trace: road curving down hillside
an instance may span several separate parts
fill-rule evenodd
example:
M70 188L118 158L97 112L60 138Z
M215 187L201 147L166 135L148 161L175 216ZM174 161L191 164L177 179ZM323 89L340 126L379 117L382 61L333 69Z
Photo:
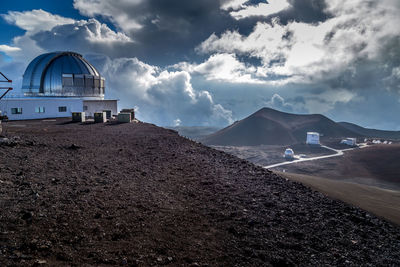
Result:
M298 183L289 181L267 170L235 157L180 137L176 132L145 123L108 125L98 124L72 124L59 121L12 122L5 125L5 134L11 140L0 145L0 266L71 265L188 266L312 266L330 265L400 266L400 228L362 210L329 198Z
M335 153L331 154L306 158L298 158L289 161L285 160L279 163L272 164L267 166L263 166L263 168L267 169L271 169L273 168L287 165L297 163L308 161L313 161L317 160L324 159L341 156L343 155L345 151L350 151L356 149L367 147L367 145L364 145L357 147L338 150L324 145L319 146L323 148L330 150Z

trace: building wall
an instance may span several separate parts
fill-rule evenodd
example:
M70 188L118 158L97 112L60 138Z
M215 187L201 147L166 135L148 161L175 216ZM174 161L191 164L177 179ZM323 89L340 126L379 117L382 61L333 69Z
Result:
M342 139L341 143L344 144L351 146L355 146L356 144L356 138L347 138L343 140Z
M319 144L319 134L309 134L308 132L307 137L306 144Z
M5 99L3 98L0 102L0 110L9 117L9 120L18 120L41 119L49 118L66 117L71 117L72 112L83 112L83 100L78 98L27 98ZM22 108L22 114L12 114L12 108ZM60 112L58 107L66 107L66 112ZM40 113L39 114L39 109L44 112Z
M117 115L118 113L117 100L84 100L83 103L83 112L84 110L86 116L93 117L95 112L102 112L105 110L111 110L112 115Z

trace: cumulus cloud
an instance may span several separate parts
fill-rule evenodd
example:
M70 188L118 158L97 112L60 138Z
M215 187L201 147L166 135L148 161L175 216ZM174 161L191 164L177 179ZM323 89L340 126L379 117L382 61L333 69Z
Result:
M125 96L120 100L120 106L125 107L137 106L139 108L138 115L140 119L162 125L176 125L178 121L181 125L226 125L232 122L232 112L226 109L219 104L215 103L210 93L204 90L199 91L193 88L190 74L185 71L179 71L171 72L142 62L136 58L124 58L112 59L99 56L101 57L89 57L89 60L96 63L102 73L106 78L108 94L111 97Z
M386 77L383 79L386 89L390 91L391 90L393 90L400 91L400 66L392 69L392 71L388 77ZM400 102L400 99L399 100Z
M41 10L34 10L21 12L10 11L6 14L1 15L7 22L27 31L24 35L13 38L13 46L2 46L0 49L16 59L17 61L31 59L41 53L54 50L74 50L81 53L92 52L100 52L112 54L114 50L121 51L121 48L132 45L133 41L124 33L112 31L106 24L102 23L95 19L81 20L77 21L73 19L63 17Z
M243 5L243 3L238 6L242 7L239 10L230 12L231 16L238 20L241 19L254 16L269 16L273 14L275 14L284 10L290 7L290 5L288 1L284 0L269 0L268 3L260 3L256 5ZM237 2L236 5L232 5L237 8Z
M284 101L286 100L278 94L276 92L267 103L266 101L266 106L282 111L289 112L293 112L293 105Z
M400 23L398 4L391 0L377 2L365 1L330 1L327 5L327 11L333 16L322 23L312 24L294 21L287 24L281 24L277 18L269 23L259 22L249 35L243 35L236 31L227 31L219 36L213 34L196 48L198 52L209 54L216 53L233 53L257 58L261 60L263 65L257 69L260 75L280 78L281 84L290 83L312 83L319 82L339 76L344 71L351 71L359 59L377 60L385 44L400 35L400 27L386 27L390 24L396 25Z
M94 44L115 45L130 43L132 43L132 41L129 37L122 33L111 30L106 24L102 23L95 19L90 19L88 20L83 20L77 21L72 24L59 25L48 31L43 31L34 35L32 39L37 40L42 47L51 46L63 47L64 46L80 48L79 46ZM48 40L51 40L49 44Z
M288 40L283 39L283 36L288 36L288 29L280 24L276 20L271 23L273 24L263 23L258 23L251 34L247 36L243 36L237 31L226 31L219 37L215 34L213 34L206 40L196 47L196 51L204 54L221 53L233 53L240 55L259 58L265 65L273 61L278 61L285 56L285 51L290 49Z
M287 0L277 1L255 0L229 0L222 3L221 9L228 11L231 17L235 19L239 24L246 21L261 22L270 22L274 17L278 17L284 25L293 21L309 23L315 23L322 22L328 19L331 15L327 9L326 0Z
M227 1L222 3L221 5L221 9L224 10L235 10L242 9L246 6L244 5L247 1L248 3L248 0L229 0Z
M185 62L177 64L173 67L180 68L194 74L200 75L204 76L207 80L228 83L261 84L265 82L256 78L256 68L248 64L239 61L234 54L229 54L225 53L223 54L215 54L211 56L204 62L200 64L189 64Z
M16 47L5 45L0 45L0 51L7 53L12 52L20 51L21 49L22 48Z
M34 34L38 32L43 31L49 30L58 25L71 24L75 22L75 19L66 18L58 15L54 15L41 9L36 10L28 11L21 12L15 11L10 11L6 14L2 14L2 17L9 23L17 26L22 29L26 30L30 34Z
M123 0L106 1L96 0L74 0L74 8L78 9L82 14L88 16L93 17L96 15L100 15L109 18L113 22L121 29L125 32L128 32L140 29L142 27L139 21L133 16L129 15L137 6L143 2L142 0L129 0L131 1Z
M17 11L10 11L6 14L1 14L1 17L8 23L16 26L26 31L24 35L20 36L14 37L12 41L14 49L7 48L3 47L3 51L14 58L17 62L22 61L26 61L27 59L31 59L41 53L45 52L45 50L38 46L32 38L32 36L43 31L51 30L54 27L60 25L75 23L74 19L62 17L62 16L52 14L41 9L21 12Z
M182 122L181 121L178 117L177 119L173 121L173 126L180 126Z

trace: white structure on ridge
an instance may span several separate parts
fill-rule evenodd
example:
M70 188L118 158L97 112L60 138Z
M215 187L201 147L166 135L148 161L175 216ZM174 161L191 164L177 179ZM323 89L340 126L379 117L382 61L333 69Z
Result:
M320 134L316 132L307 132L307 136L306 143L307 144L319 145L320 143Z
M347 139L343 139L341 142L341 144L345 144L351 146L355 146L356 144L356 138L345 138Z

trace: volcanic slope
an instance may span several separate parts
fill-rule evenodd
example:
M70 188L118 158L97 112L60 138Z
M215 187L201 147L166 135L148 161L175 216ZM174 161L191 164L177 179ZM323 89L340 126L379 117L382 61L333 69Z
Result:
M165 265L176 266L322 266L400 266L400 228L357 208L329 198L298 183L289 181L253 164L181 137L175 132L144 123L132 124L74 124L46 121L12 122L3 125L10 140L0 145L0 192L0 266L28 266L43 264L54 266L95 266L114 265L145 266Z
M400 139L400 131L389 131L373 129L365 128L352 123L344 122L337 123L344 127L351 131L352 131L366 137L376 138L393 139Z
M286 145L305 142L306 133L310 131L315 131L324 135L324 138L335 137L357 137L362 136L344 127L322 115L317 114L307 115L302 115L286 113L269 108L263 108L248 117L233 124L217 132L206 137L201 140L204 144L211 145L236 146L276 145Z

